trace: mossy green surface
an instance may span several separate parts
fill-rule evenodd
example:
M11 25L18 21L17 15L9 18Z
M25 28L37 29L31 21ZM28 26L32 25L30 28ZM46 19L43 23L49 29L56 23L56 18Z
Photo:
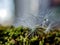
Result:
M31 35L29 35L31 33L31 30L34 30L27 27L19 26L19 27L14 27L14 26L5 26L6 27L2 26L3 28L0 27L0 45L60 45L60 30L57 29L53 29L51 31L46 33L44 32L45 31L45 28L40 27L38 28L37 26L35 30ZM29 35L29 36L28 36Z

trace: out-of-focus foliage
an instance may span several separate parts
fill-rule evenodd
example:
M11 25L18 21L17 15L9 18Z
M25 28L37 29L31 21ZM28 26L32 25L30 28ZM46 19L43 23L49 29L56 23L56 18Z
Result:
M42 28L42 27L36 27L35 31L33 33L31 33L31 30L34 30L27 27L19 26L19 27L14 27L14 26L0 26L0 45L60 45L60 30L57 29L51 29L51 31L50 32L47 32L46 33L44 32L46 28ZM30 33L31 33L31 34ZM30 35L29 34L30 34Z

